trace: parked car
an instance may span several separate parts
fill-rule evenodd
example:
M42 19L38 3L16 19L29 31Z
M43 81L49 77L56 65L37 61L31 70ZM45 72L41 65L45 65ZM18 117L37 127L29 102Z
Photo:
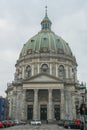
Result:
M75 129L80 129L81 124L81 120L79 119L75 119L77 120L74 120L75 125Z
M77 119L75 120L69 120L65 121L64 125L64 129L65 128L78 129L82 128L80 127L84 128L84 126L83 122L80 122L82 121Z
M75 129L76 125L75 125L74 121L71 121L69 125L71 129Z
M65 120L60 120L56 123L60 126L64 126L64 124Z
M2 121L2 123L5 129L7 126L7 122L6 121Z
M15 124L16 123L12 120L8 120L11 124L11 126L14 126Z
M24 121L20 121L20 124L23 125L28 124Z
M25 125L27 123L24 121L18 120L14 120L14 124L17 125Z
M66 120L64 123L64 128L70 128L71 124L73 123L74 125L74 122L70 120Z
M31 120L30 123L32 125L41 125L41 121L39 120Z
M7 120L3 120L5 121L2 121L4 127L7 128L5 127L10 127L11 125L11 123Z
M20 125L20 121L18 120L14 120L14 124L16 125Z
M0 128L3 128L4 127L2 122L0 120Z

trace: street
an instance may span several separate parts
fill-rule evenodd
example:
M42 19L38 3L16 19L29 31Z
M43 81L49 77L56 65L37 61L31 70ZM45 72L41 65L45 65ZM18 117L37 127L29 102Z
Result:
M26 124L28 125L23 125L15 126L7 128L1 129L4 130L67 130L65 129L64 128L59 126L55 124L42 124L41 126L37 125L38 126L34 125L32 125ZM70 130L75 130L76 129L72 129ZM67 129L69 130L71 129Z

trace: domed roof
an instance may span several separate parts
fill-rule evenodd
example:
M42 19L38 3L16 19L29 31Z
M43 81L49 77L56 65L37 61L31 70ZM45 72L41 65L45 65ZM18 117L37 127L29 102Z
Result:
M70 48L67 42L63 40L60 36L58 36L53 32L51 30L51 24L52 24L47 15L47 11L45 15L45 16L41 23L42 28L40 32L27 41L24 45L22 50L20 54L20 56L24 56L28 54L41 53L43 52L48 53L64 54L65 55L72 56L72 53Z

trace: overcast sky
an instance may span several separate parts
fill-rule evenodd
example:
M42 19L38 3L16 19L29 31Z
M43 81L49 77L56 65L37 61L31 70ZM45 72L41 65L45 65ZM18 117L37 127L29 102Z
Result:
M19 56L19 55L24 43L33 36L39 31L40 31L41 27L40 23L44 17L45 13L45 7L47 4L48 8L48 16L52 22L52 29L56 34L60 36L67 42L68 42L71 49L76 58L78 65L77 71L78 71L77 75L80 82L82 81L87 83L87 0L0 0L0 95L5 96L5 91L7 88L7 84L8 82L12 82L14 79L15 68L15 64Z

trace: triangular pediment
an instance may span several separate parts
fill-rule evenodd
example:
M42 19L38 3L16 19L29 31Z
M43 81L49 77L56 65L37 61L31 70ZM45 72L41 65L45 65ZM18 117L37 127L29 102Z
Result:
M53 83L54 82L60 82L60 83L64 82L60 79L56 77L46 74L39 74L35 76L33 76L29 79L28 79L25 81L23 82L34 82L32 83L37 82L42 82L40 83L45 82L43 83L48 82L52 83L51 82Z

